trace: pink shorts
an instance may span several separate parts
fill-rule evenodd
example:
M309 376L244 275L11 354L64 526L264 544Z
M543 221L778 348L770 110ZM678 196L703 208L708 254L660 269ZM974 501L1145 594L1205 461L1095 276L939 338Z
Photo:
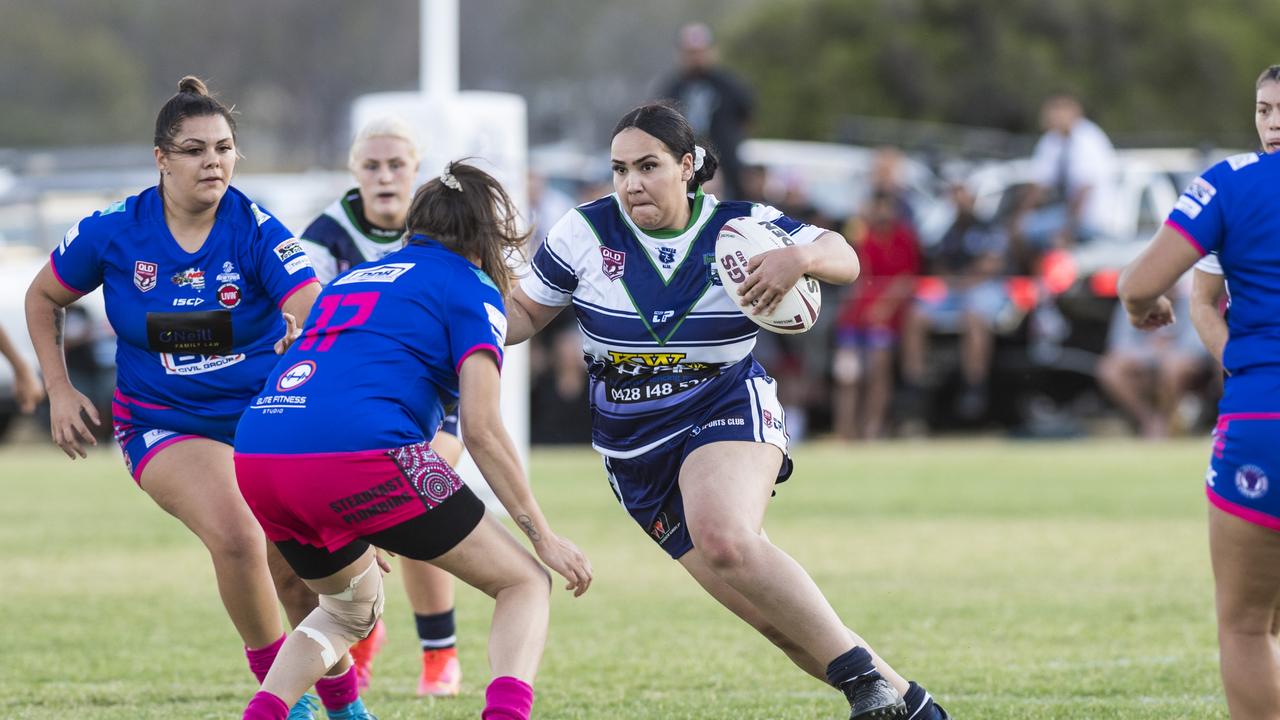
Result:
M454 470L424 442L390 450L280 455L235 453L236 473L241 492L271 542L291 540L336 552L358 538L382 531L433 510L466 486Z

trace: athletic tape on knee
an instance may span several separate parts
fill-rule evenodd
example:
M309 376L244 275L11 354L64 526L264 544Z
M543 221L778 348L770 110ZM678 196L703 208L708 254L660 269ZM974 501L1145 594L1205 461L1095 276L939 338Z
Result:
M339 593L319 595L319 606L296 628L321 646L321 657L326 667L332 667L340 657L334 640L341 640L343 646L347 647L364 638L370 633L382 613L385 602L385 597L381 571L375 561L364 571L352 578L347 588Z

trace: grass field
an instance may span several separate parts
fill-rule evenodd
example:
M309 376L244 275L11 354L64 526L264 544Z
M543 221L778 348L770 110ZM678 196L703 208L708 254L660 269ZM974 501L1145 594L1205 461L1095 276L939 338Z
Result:
M1200 440L1160 445L1121 441L1021 444L987 441L897 443L866 447L807 446L796 451L797 477L781 487L766 522L772 538L809 569L843 617L907 676L925 682L957 719L1050 718L1227 718L1219 684L1201 482L1208 444ZM114 450L72 464L54 450L27 446L0 450L0 556L5 564L0 599L0 718L235 718L254 689L235 635L218 602L209 563L197 540L132 486ZM555 528L578 543L592 558L597 577L590 593L576 601L557 588L550 636L537 687L536 717L550 719L814 719L847 717L843 699L790 666L781 654L709 599L631 523L614 501L592 452L535 452L532 475L542 504ZM407 604L393 573L387 606L389 638L366 701L379 718L477 718L487 671L484 651L491 601L467 588L459 592L460 649L465 675L462 698L428 702L415 698L416 640Z

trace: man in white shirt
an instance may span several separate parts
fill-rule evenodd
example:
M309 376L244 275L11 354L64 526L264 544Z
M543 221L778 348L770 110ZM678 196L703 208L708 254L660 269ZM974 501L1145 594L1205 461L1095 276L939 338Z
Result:
M1012 231L1033 248L1041 251L1054 247L1066 247L1089 241L1110 229L1112 188L1117 167L1115 151L1108 137L1096 124L1084 117L1082 107L1077 99L1068 95L1055 95L1044 102L1041 113L1041 122L1046 131L1037 144L1032 159L1032 187L1024 198L1012 220Z

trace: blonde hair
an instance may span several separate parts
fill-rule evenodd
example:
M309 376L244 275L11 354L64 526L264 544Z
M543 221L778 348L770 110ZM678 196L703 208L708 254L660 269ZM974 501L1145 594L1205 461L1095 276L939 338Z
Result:
M362 126L352 142L349 153L348 164L349 168L355 168L357 153L365 141L377 137L388 137L403 140L409 145L411 162L419 162L419 153L415 135L410 125L401 118L394 116L383 116L373 119Z

